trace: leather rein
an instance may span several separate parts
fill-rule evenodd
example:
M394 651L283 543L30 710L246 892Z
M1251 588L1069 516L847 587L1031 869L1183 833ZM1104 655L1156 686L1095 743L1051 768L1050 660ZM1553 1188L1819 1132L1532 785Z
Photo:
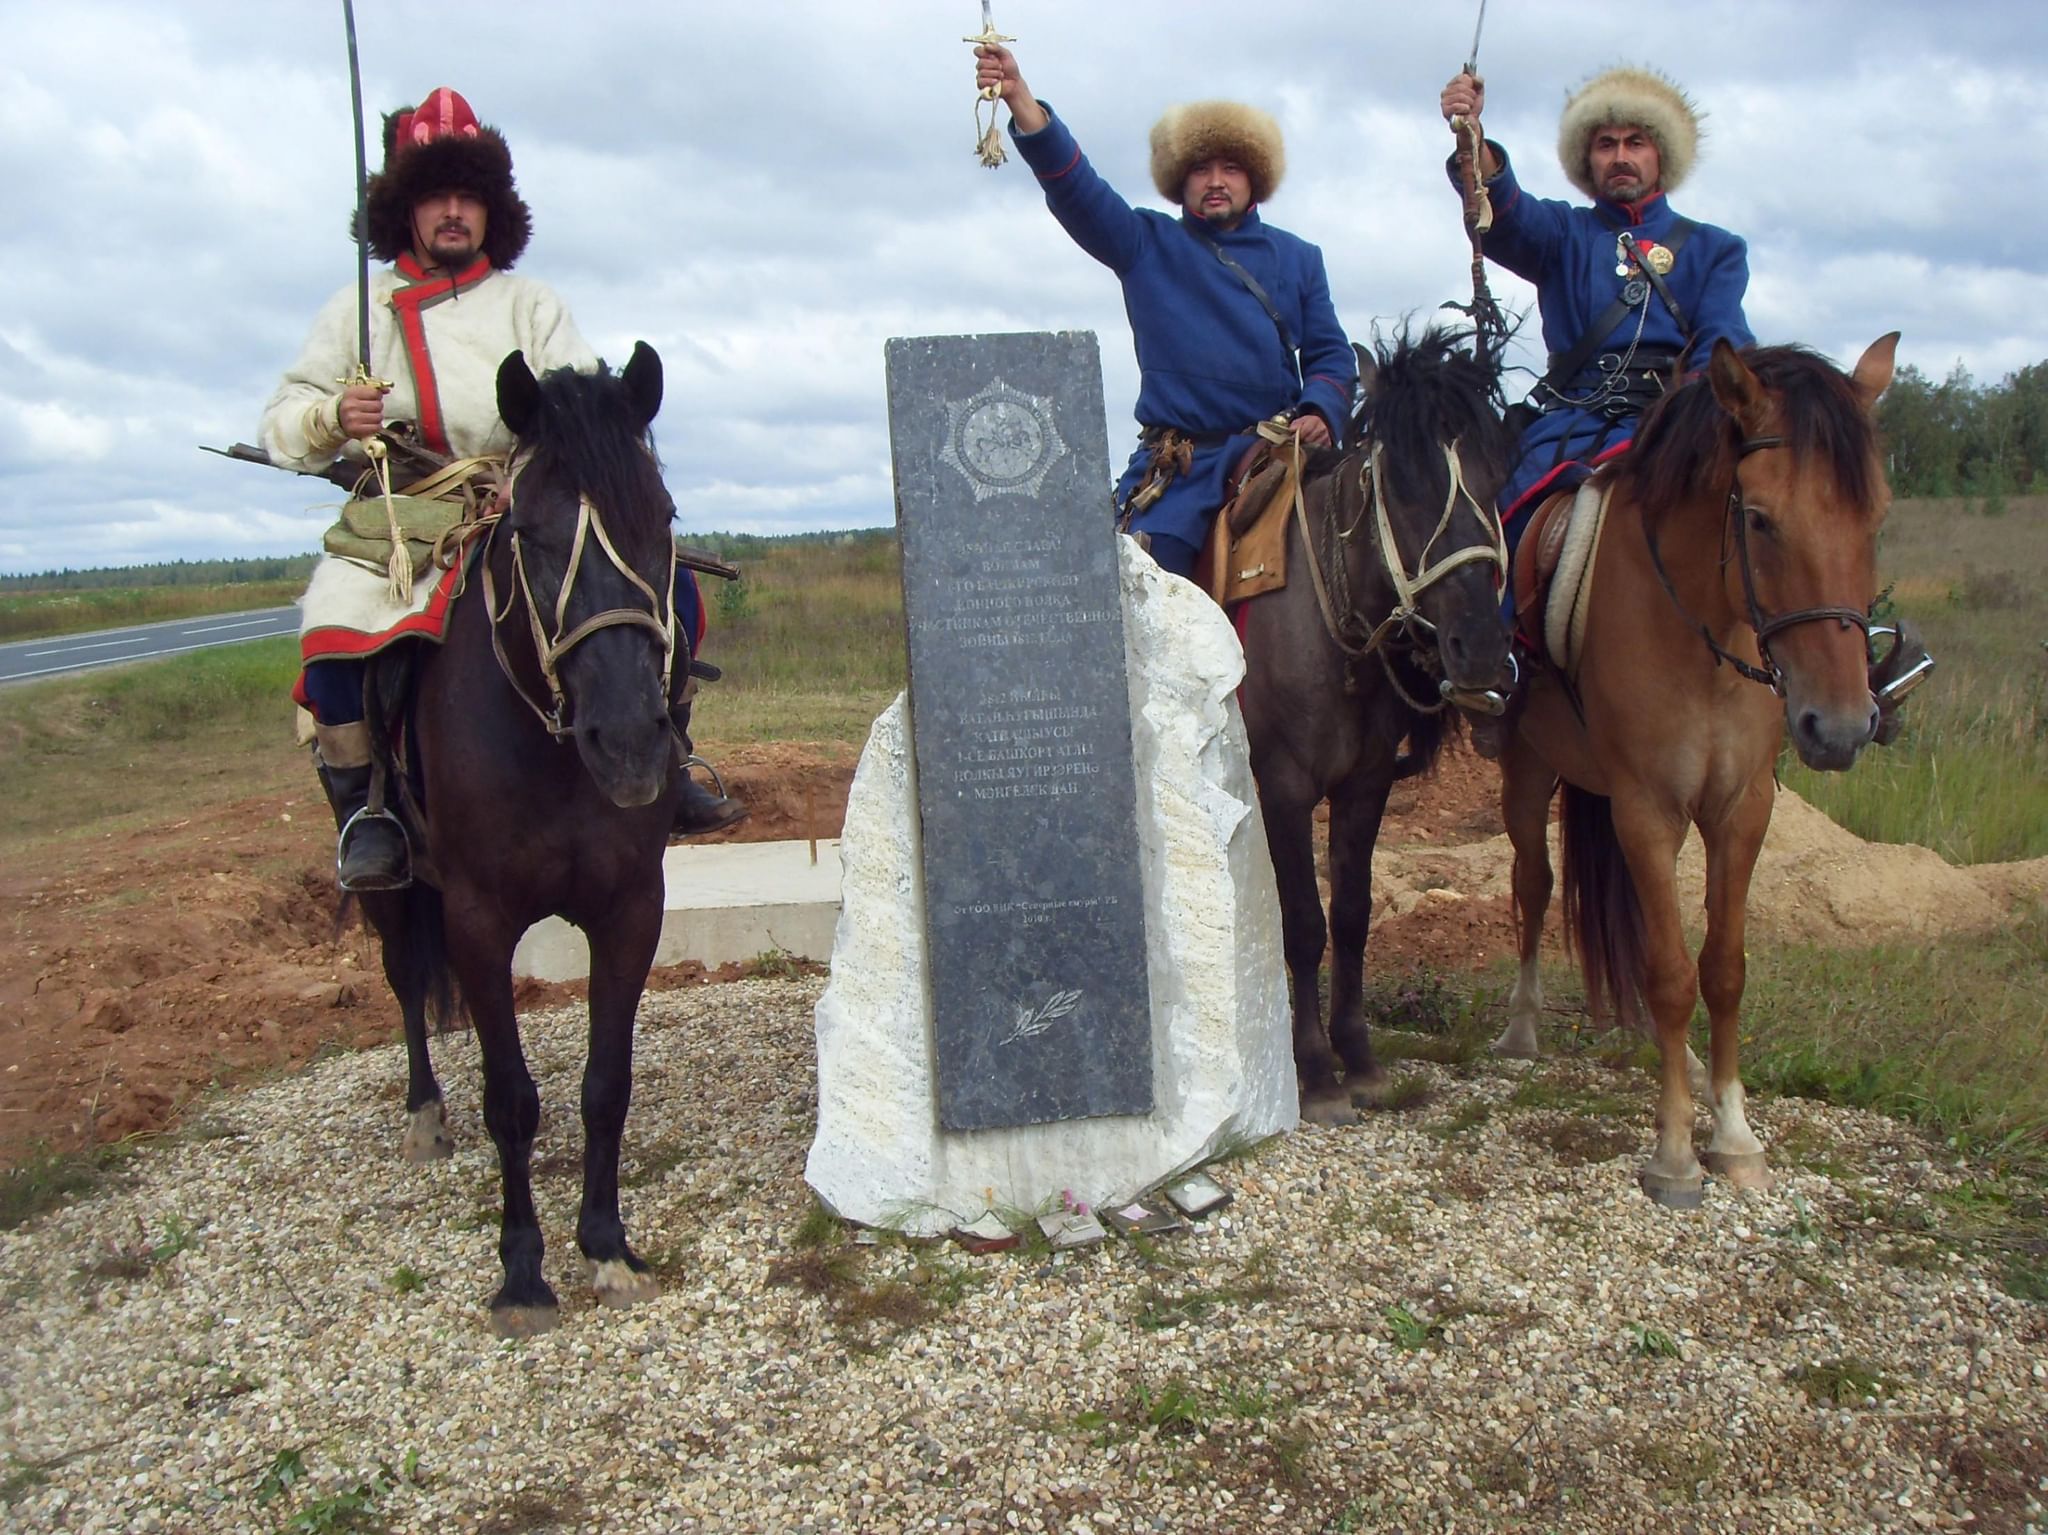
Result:
M1645 534L1654 570L1678 614L1701 635L1717 665L1725 661L1745 678L1770 688L1775 695L1784 696L1784 674L1769 650L1770 637L1798 624L1831 619L1864 632L1867 647L1871 624L1867 612L1838 605L1819 605L1766 616L1758 599L1747 534L1747 520L1740 478L1740 462L1753 452L1784 447L1783 436L1773 435L1742 439L1738 447L1725 506L1726 525L1733 528L1733 540L1741 574L1748 622L1755 634L1764 669L1751 665L1722 646L1706 623L1694 616L1681 600L1661 558L1655 528L1645 519ZM1724 525L1724 550L1729 539ZM1726 566L1728 555L1724 552L1721 563Z
M515 466L491 518L493 526L481 554L483 588L493 650L503 675L516 693L557 741L573 732L573 722L568 718L569 700L559 680L559 663L580 643L602 629L623 625L648 629L662 642L662 696L668 696L676 646L676 622L673 602L676 560L669 560L667 592L659 597L649 583L620 556L604 524L602 514L586 494L579 494L577 520L567 567L550 615L552 632L543 624L543 611L532 592L519 529L509 531L510 561L516 585L499 604L489 545L509 512L520 466ZM648 608L605 609L569 629L567 613L583 561L593 543L648 603ZM536 661L551 698L551 707L543 707L519 678L505 650L500 627L510 616L515 603L523 604Z
M1327 519L1334 533L1329 549L1331 574L1326 577L1306 512L1298 461L1294 509L1307 557L1310 577L1326 629L1333 643L1353 662L1377 653L1391 685L1408 706L1426 713L1446 708L1449 698L1422 701L1411 696L1392 667L1389 641L1397 636L1424 655L1436 637L1435 626L1420 612L1419 601L1424 591L1464 564L1483 560L1493 565L1497 581L1505 581L1509 560L1498 514L1478 501L1465 484L1458 442L1439 443L1448 469L1448 488L1442 513L1418 556L1418 568L1410 572L1397 546L1386 494L1382 443L1374 440L1358 471L1361 510L1348 527L1338 526L1333 515ZM1395 603L1385 618L1368 631L1350 592L1346 552L1372 513L1371 533L1381 566L1395 592ZM1489 537L1488 543L1467 545L1427 564L1432 549L1448 531L1460 504L1468 506Z

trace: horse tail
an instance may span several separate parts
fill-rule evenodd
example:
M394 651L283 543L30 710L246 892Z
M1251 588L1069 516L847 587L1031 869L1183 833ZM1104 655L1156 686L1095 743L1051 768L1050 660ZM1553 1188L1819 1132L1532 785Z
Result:
M447 957L442 893L436 887L417 880L408 890L406 917L411 941L408 951L413 980L424 999L427 1018L435 1034L444 1034L460 1027L467 1018L467 1007Z
M1646 977L1646 933L1632 878L1615 832L1611 800L1566 783L1562 803L1562 899L1567 942L1579 958L1591 1014L1625 1022L1642 1016Z

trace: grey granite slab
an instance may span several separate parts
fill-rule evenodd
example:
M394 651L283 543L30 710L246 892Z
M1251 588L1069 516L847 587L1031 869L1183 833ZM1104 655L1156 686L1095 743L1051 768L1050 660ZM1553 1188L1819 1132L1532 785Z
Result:
M1151 1111L1153 1051L1121 602L1096 338L1085 333L891 339L886 348L891 440L903 569L939 1116L944 1129L969 1130Z

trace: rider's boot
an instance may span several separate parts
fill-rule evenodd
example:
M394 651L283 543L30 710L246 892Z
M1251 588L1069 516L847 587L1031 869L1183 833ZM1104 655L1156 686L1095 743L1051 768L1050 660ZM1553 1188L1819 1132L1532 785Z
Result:
M688 680L671 711L681 747L681 758L678 768L681 778L681 791L670 833L670 841L722 831L741 822L750 814L746 806L720 792L714 794L695 781L690 768L702 764L717 778L716 770L695 755L688 728L698 678L702 675L714 680L720 673L706 663L692 661Z
M343 891L401 890L412 883L409 846L400 822L388 812L373 813L368 810L372 773L367 724L357 722L341 726L317 726L318 771L340 828L337 850L337 880Z

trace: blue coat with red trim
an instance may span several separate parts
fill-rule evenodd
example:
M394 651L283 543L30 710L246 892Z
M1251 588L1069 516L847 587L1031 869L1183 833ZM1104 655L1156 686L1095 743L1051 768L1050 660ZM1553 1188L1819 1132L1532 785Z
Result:
M1233 231L1216 230L1199 220L1132 208L1091 166L1065 125L1048 107L1049 123L1033 134L1010 133L1020 153L1042 183L1050 210L1082 249L1113 271L1121 282L1142 379L1135 414L1142 427L1172 427L1190 435L1239 434L1196 449L1193 463L1156 502L1133 518L1132 527L1200 546L1222 499L1223 482L1255 424L1290 408L1316 411L1340 440L1356 384L1356 361L1332 306L1322 253L1316 246L1264 222L1254 207ZM1298 349L1300 378L1270 315L1195 231L1199 230L1255 277L1287 324ZM1122 505L1144 474L1150 451L1138 448L1118 485L1117 502Z
M1640 244L1665 244L1681 217L1661 193L1637 206L1601 200L1590 206L1530 196L1521 189L1503 148L1488 141L1502 168L1488 183L1495 218L1481 245L1486 255L1537 286L1544 341L1553 360L1573 350L1586 330L1620 293L1625 279L1616 273L1618 232L1626 228ZM1717 338L1744 347L1755 340L1742 310L1748 277L1745 241L1726 230L1696 221L1665 280L1692 328L1688 365L1701 366ZM1612 422L1594 412L1560 408L1539 417L1522 436L1517 465L1500 494L1503 516L1523 511L1565 463L1607 456L1632 439L1635 417ZM1601 352L1625 353L1633 343L1676 352L1689 340L1662 301L1652 293L1605 337ZM1599 369L1591 364L1561 390L1568 397L1598 385ZM1455 156L1446 164L1454 185L1459 184Z

